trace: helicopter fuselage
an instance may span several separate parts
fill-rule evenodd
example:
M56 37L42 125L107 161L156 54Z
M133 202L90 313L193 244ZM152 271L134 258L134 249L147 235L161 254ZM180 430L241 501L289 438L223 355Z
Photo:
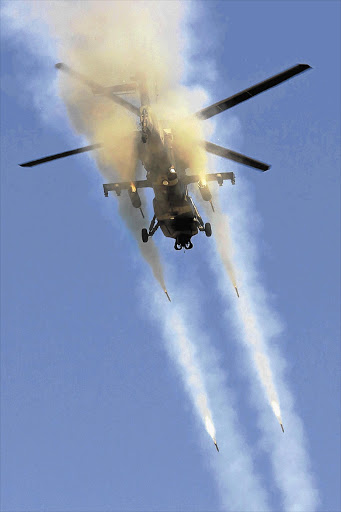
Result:
M153 230L155 221L165 236L176 240L175 249L192 248L191 237L197 234L199 230L204 230L204 224L194 203L188 193L187 187L183 179L186 175L184 163L177 160L173 145L173 134L170 128L163 129L158 122L154 122L151 114L147 108L141 107L143 119L141 125L147 118L149 124L145 123L145 130L142 134L142 142L140 146L139 156L142 163L147 172L147 179L153 189L155 196L153 200L154 217L149 232Z

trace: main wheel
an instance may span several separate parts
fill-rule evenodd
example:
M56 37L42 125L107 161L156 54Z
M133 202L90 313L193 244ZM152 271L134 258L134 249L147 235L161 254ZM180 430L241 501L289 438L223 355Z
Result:
M142 240L145 244L147 242L149 237L147 229L143 228L142 231Z
M211 223L210 225L210 223L206 223L205 226L205 233L207 237L210 237L212 233Z

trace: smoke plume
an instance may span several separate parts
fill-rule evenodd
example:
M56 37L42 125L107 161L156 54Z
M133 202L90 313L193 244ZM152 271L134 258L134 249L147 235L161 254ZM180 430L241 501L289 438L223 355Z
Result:
M166 337L170 340L172 352L176 352L177 362L184 372L185 378L184 380L189 394L198 414L202 421L208 433L214 442L216 442L216 430L213 421L211 411L208 404L208 399L203 377L200 370L195 354L196 350L188 335L184 322L183 316L173 309L172 313L166 312L165 333Z
M153 107L158 118L169 120L170 125L176 123L177 152L181 159L198 172L205 172L206 154L197 142L202 139L201 122L188 117L193 107L193 93L199 98L203 96L200 91L191 91L181 86L180 81L183 62L181 57L185 43L181 37L185 8L180 2L125 2L86 2L81 5L68 2L55 2L44 4L44 15L53 35L57 38L60 59L90 80L106 87L129 81L142 72L146 75ZM137 119L132 113L117 105L108 98L94 95L88 86L63 73L60 76L60 90L74 129L92 144L99 142L104 146L96 156L97 166L107 180L114 181L118 178L125 181L133 181L136 177L137 166L136 137ZM164 290L166 290L162 266L157 248L151 240L146 245L140 242L141 228L147 226L137 218L129 203L129 208L120 202L120 214L138 242L142 255L151 267L154 275ZM134 98L129 96L128 100L134 102Z
M278 394L275 387L272 371L260 331L257 318L253 312L247 296L247 288L240 287L240 281L242 281L242 274L236 263L235 251L231 235L230 225L228 217L223 211L221 207L218 194L213 191L214 205L215 211L213 214L207 203L204 206L206 213L210 218L211 223L218 255L225 271L230 280L234 289L239 288L239 294L237 302L237 309L243 331L241 337L245 342L251 351L253 362L257 371L257 374L265 392L267 400L280 424L282 423Z
M215 241L217 249L226 272L229 277L234 288L238 286L234 262L234 255L229 223L227 216L222 213L218 194L213 193L212 197L213 197L215 211L216 215L212 215L211 209L205 204L206 213L210 216L211 223L214 228Z
M178 300L170 306L161 302L155 289L152 306L148 305L147 313L152 313L154 322L162 330L166 348L170 356L174 361L178 370L197 417L204 426L213 441L217 440L220 450L218 455L213 446L207 446L206 451L211 461L211 466L219 486L221 499L224 509L239 512L247 510L251 512L265 512L270 510L266 493L260 480L255 471L250 454L250 450L241 434L242 428L237 419L234 405L236 400L227 384L227 372L219 368L219 360L208 337L201 328L197 327L198 321L196 310L196 301L194 297L187 297L186 301L182 302ZM143 295L150 291L150 285L146 283ZM173 280L172 284L176 290L181 285ZM189 310L187 304L192 304ZM204 446L208 445L204 439Z
M252 217L246 206L249 201L244 192L244 198L229 196L229 210L233 214L238 243L232 241L229 218L220 206L213 215L206 206L207 214L211 215L213 230L216 236L217 260L212 267L217 273L220 290L229 303L232 297L235 312L234 319L238 338L248 347L251 365L251 379L257 376L270 406L280 425L285 421L286 431L282 439L278 438L270 419L259 398L259 394L255 392L253 397L260 414L262 431L264 432L264 442L272 462L276 482L282 494L285 509L291 511L316 510L318 503L318 496L310 470L309 457L306 450L303 430L300 419L294 410L293 399L283 371L284 363L283 358L270 349L272 340L280 330L277 322L276 315L267 305L266 295L258 279L255 265L250 256L250 245L254 241L245 221ZM237 281L240 295L239 299L228 289L229 283L221 277L221 268L226 269L226 274L234 286ZM280 406L279 394L283 405ZM217 197L214 203L218 204Z

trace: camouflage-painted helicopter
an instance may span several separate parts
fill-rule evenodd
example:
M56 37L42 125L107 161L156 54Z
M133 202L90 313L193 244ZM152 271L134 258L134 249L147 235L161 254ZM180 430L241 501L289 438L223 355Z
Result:
M152 187L155 195L153 201L154 215L148 230L142 228L142 241L147 242L160 226L164 236L176 239L174 247L177 250L193 248L191 237L203 230L208 238L212 232L210 223L204 223L195 204L188 193L187 184L197 183L202 197L206 201L210 201L213 210L212 198L207 182L216 180L221 187L224 180L230 180L233 185L236 179L232 172L206 174L204 179L200 174L185 174L189 166L177 150L177 127L157 119L151 108L145 75L140 74L133 78L134 82L110 87L103 87L61 63L55 66L89 87L94 94L106 96L123 108L136 115L140 120L140 130L136 132L136 156L142 163L147 172L146 180L103 184L105 197L112 190L119 196L122 190L127 190L133 207L140 209L144 217L137 188ZM195 113L193 117L202 120L208 119L247 100L256 95L281 83L310 68L308 64L298 64L286 70L232 96L207 107ZM203 140L202 145L207 152L245 165L264 172L270 169L269 165L228 149ZM61 158L100 148L102 144L95 144L56 154L21 164L22 167L30 167ZM140 109L120 96L120 95L138 92L140 99Z

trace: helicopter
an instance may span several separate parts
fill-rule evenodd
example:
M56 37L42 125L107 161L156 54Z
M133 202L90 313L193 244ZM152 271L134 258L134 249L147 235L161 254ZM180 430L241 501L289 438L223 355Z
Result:
M188 163L178 149L177 124L158 119L151 106L146 75L140 72L131 78L132 82L106 87L96 83L63 63L58 63L55 67L90 88L93 94L107 97L139 118L139 129L133 134L137 160L141 161L146 171L146 179L103 184L105 198L112 191L119 195L126 189L133 207L139 209L144 217L138 189L150 187L154 192L153 206L154 214L148 229L143 227L141 234L144 244L160 228L165 236L175 240L174 246L175 250L190 249L194 246L190 239L200 231L205 233L208 238L212 235L211 223L204 222L196 206L188 192L188 184L197 183L202 200L210 202L213 212L212 196L207 182L216 181L220 187L228 179L234 186L235 178L234 172L225 172L201 174L187 174ZM193 118L202 121L213 117L311 68L308 64L298 64L286 70L229 97L202 109L192 115ZM252 168L263 173L270 169L269 165L232 150L207 141L201 141L201 146L207 152ZM31 167L65 157L101 148L101 143L94 144L33 160L19 165L23 167ZM136 106L121 96L129 93L138 93L141 107Z

